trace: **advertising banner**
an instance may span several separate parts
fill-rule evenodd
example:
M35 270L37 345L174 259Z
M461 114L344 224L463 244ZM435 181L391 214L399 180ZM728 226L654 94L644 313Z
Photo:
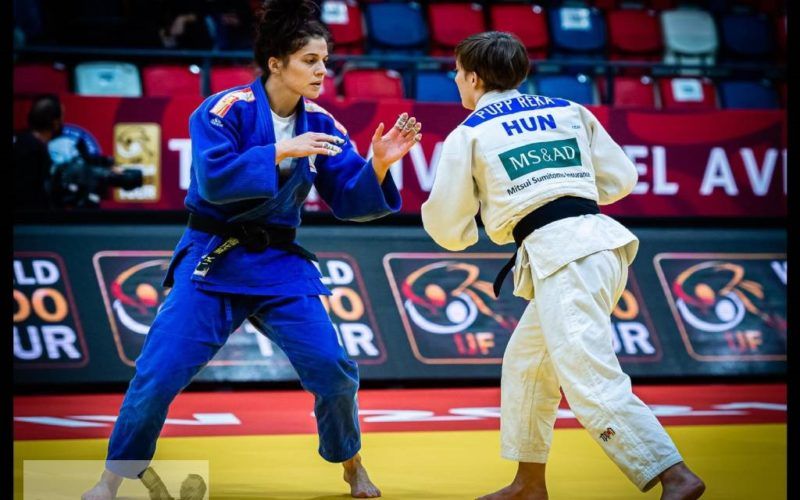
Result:
M482 232L479 242L467 251L450 253L440 250L420 228L377 226L320 226L300 229L301 244L318 255L322 279L333 295L321 298L345 351L359 364L362 380L467 379L499 380L504 349L529 304L511 293L509 283L495 299L491 284L513 248L493 246ZM781 375L785 373L787 333L786 272L786 233L776 229L632 229L642 241L625 289L610 318L611 341L624 370L633 377L653 377ZM14 377L18 384L128 382L151 325L169 292L159 285L182 229L178 226L16 226L14 240ZM239 382L296 380L296 374L281 349L253 325L245 321L198 376L198 380Z
M494 278L509 258L508 254L448 253L415 254L410 253L384 255L384 264L404 330L416 359L425 364L447 364L500 363L506 345L526 306L524 301L495 300L492 285Z
M506 294L495 300L492 285L495 277L510 256L502 253L395 253L384 256L384 266L403 327L415 358L425 364L463 365L478 364L501 364L503 352L528 303ZM612 316L613 346L620 360L626 362L643 362L658 361L662 355L659 340L638 286L635 275L631 270L627 286Z
M108 321L120 361L133 368L156 314L170 290L161 288L161 281L171 259L172 251L100 251L93 256L93 262ZM324 275L322 281L330 288L332 295L321 298L342 344L349 356L361 365L379 364L386 360L386 352L369 298L357 264L351 256L343 253L319 253L319 265ZM296 379L296 374L285 354L246 319L231 335L226 343L199 376L200 380L224 380L235 374L235 378L250 377L254 379L281 380Z
M786 138L786 113L780 110L635 111L589 106L635 164L639 174L639 180L632 194L620 202L602 209L607 214L628 217L786 217L787 169ZM115 189L102 203L103 209L146 210L184 210L183 201L190 182L191 144L188 129L188 118L202 100L198 97L128 98L86 97L69 94L62 96L68 130L90 142L90 150L114 158L122 168L142 170L144 186L130 191ZM444 139L469 113L458 104L422 103L404 100L368 101L325 100L320 103L345 126L356 149L362 156L369 157L372 134L380 122L392 124L400 112L409 112L424 124L423 141L412 148L409 154L392 167L391 173L403 196L402 213L417 216L431 189ZM24 129L30 101L17 96L14 105L14 129ZM307 212L326 212L328 207L313 188L304 207Z
M698 361L707 362L736 361L740 362L785 361L788 325L786 319L786 305L787 262L785 254L679 253L663 253L655 256L656 269L679 333L689 355Z
M89 361L89 353L64 260L58 254L51 252L15 252L13 262L13 348L15 369L51 369L62 368L75 369L85 367Z

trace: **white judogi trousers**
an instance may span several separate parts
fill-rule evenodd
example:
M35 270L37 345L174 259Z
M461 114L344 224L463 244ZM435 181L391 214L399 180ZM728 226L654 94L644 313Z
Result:
M610 458L640 490L645 491L656 485L658 473L683 460L673 442L651 411L632 391L630 379L622 370L612 346L611 313L624 290L628 275L628 261L624 251L620 248L597 252L571 262L541 280L531 272L535 296L526 309L506 348L502 366L501 399L501 456L513 461L546 463L550 447L562 389L577 419Z

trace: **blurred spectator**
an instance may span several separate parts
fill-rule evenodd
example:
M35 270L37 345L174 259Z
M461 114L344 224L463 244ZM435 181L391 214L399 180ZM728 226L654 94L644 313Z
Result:
M163 47L173 49L205 49L216 48L226 50L251 49L253 34L253 14L248 0L207 0L203 1L181 0L162 0L159 10L163 14L159 33Z
M157 30L157 3L152 0L73 0L66 2L59 0L38 0L44 29L42 42L69 45L112 47L159 47L160 43Z
M203 15L199 8L199 2L190 0L163 0L159 9L161 13L161 24L159 28L159 34L163 47L170 49L210 49L214 45Z
M52 207L49 198L50 171L52 162L47 145L50 140L60 135L63 128L63 108L57 96L50 95L40 97L34 100L28 116L28 129L14 137L13 144L14 172L14 192L15 208L25 210L44 210Z
M228 1L219 1L207 2L210 15L216 29L217 48L224 50L251 50L254 33L254 15L247 0L230 0Z
M42 35L44 30L40 6L38 0L14 0L13 5L14 26L15 40L21 45L27 42L36 42Z

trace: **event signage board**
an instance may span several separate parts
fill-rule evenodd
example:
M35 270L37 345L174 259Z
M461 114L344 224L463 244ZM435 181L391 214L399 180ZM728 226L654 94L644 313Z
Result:
M787 215L787 119L784 110L639 111L590 106L591 110L632 160L640 177L631 195L617 203L601 208L606 214L631 218L704 216L730 218L782 217ZM141 210L181 210L191 177L191 140L188 130L188 118L201 102L199 97L102 98L71 95L62 96L67 126L82 130L92 139L101 154L114 157L123 168L135 168L143 171L145 186L132 191L115 190L102 204L104 209ZM403 196L402 214L417 215L432 186L444 140L451 131L469 115L458 104L424 103L402 100L363 101L327 100L320 103L347 128L355 149L364 156L370 156L371 137L379 122L392 123L398 114L405 111L415 115L424 125L423 140L391 168L391 173ZM24 129L30 98L14 97L14 129ZM313 188L304 206L307 212L326 212L328 207Z
M66 266L60 255L54 252L23 252L14 253L13 263L13 349L15 369L41 369L45 370L61 368L73 369L85 367L89 361L89 354Z
M300 229L301 243L319 256L319 270L332 295L321 299L329 313L342 346L360 366L362 380L467 379L499 380L503 352L528 303L512 294L511 276L496 300L490 284L514 248L493 246L483 232L477 244L464 252L448 253L437 247L420 228L380 226L319 226ZM639 252L629 271L628 283L610 318L612 344L624 369L633 377L654 377L783 375L786 369L786 233L776 229L633 229L641 241ZM105 226L26 226L14 227L14 296L15 380L20 384L62 384L92 382L127 382L155 315L169 293L159 285L182 228L178 226L114 226L113 233ZM198 380L239 382L295 380L296 375L284 353L246 321L231 335L227 343L198 375ZM46 326L61 333L43 335Z
M394 253L384 256L383 263L402 324L415 358L423 364L463 365L478 364L499 364L512 333L522 319L524 313L535 314L525 301L512 297L510 293L511 283L507 283L506 293L495 299L492 288L494 278L508 259L509 254L493 253L443 253ZM662 357L660 342L632 270L627 285L611 316L613 348L621 361L633 363L657 361Z
M787 261L785 254L731 253L663 253L655 256L656 269L674 319L688 354L697 361L708 362L735 361L739 362L786 361L788 327L786 306Z
M494 278L508 259L508 254L452 253L443 252L426 254L404 253L388 254L382 259L405 332L415 358L424 364L455 364L500 363L507 343L526 306L523 300L496 300L492 288Z
M113 336L120 361L130 367L134 366L151 326L170 289L161 288L161 281L171 259L172 251L143 251L100 251L93 256L93 263L108 320L109 330ZM349 255L342 253L319 253L319 266L323 273L322 281L330 288L332 295L320 297L332 321L340 342L350 357L360 364L381 364L386 358L386 352L357 263ZM224 380L234 373L237 378L248 376L273 380L296 379L296 374L285 354L249 321L245 320L243 324L237 327L200 376L200 380Z

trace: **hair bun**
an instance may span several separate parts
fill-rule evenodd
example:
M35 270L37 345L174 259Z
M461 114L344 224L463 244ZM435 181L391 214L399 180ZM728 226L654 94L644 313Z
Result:
M317 37L322 38L328 43L330 39L330 33L319 18L319 8L313 0L266 0L262 5L255 31L256 37L254 47L254 59L265 74L269 75L267 63L270 57L283 58L293 53L307 43L310 38Z
M308 21L317 17L318 7L312 0L266 0L263 5L261 15L262 21L273 25L294 27L299 26Z

